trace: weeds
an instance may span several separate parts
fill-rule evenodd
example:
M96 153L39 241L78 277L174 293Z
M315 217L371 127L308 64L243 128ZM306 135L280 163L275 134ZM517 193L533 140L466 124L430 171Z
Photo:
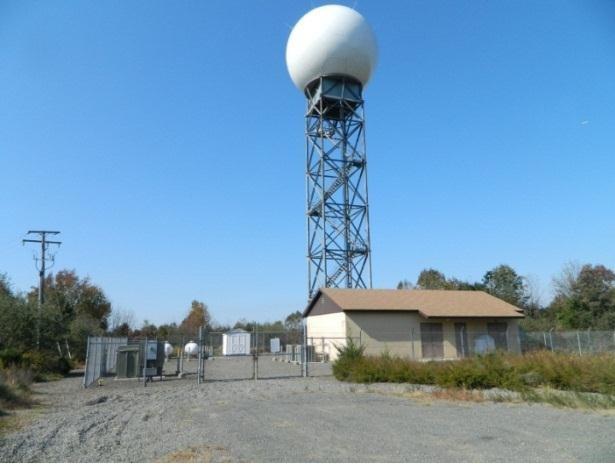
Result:
M27 407L31 406L32 402L30 398L30 387L33 377L31 371L13 366L4 369L0 369L0 416L6 414L4 411L12 409Z
M531 402L533 396L547 402L580 402L588 404L592 401L597 401L601 404L612 404L615 399L610 397L615 394L615 354L605 354L586 356L578 356L544 351L521 355L502 353L491 353L486 355L452 361L439 361L421 362L390 355L386 353L380 356L365 356L363 347L349 340L347 344L338 350L339 356L333 366L333 372L337 379L361 383L386 382L424 384L466 390L500 388L520 392ZM612 399L605 399L601 396L582 398L578 395L573 399L551 398L549 390L536 390L537 388L563 390L585 394L602 394Z

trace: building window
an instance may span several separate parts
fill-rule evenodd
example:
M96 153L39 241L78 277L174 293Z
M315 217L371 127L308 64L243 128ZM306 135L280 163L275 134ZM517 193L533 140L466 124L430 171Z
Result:
M492 337L495 343L495 348L498 350L508 350L507 335L507 322L494 322L487 324L487 330L488 334Z
M423 358L428 358L435 359L444 357L443 348L443 331L441 323L421 323L421 334L422 354Z

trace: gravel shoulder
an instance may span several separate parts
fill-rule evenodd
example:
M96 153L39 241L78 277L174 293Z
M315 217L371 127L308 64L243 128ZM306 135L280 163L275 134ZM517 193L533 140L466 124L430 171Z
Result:
M36 385L37 397L45 409L31 418L31 422L21 430L0 437L0 461L202 461L262 461L266 462L369 461L615 461L615 416L593 412L555 409L549 406L505 403L460 403L407 398L398 394L398 387L371 387L340 383L329 377L306 378L291 377L282 379L213 381L197 386L194 378L156 382L144 388L137 382L108 380L103 387L82 389L80 377Z

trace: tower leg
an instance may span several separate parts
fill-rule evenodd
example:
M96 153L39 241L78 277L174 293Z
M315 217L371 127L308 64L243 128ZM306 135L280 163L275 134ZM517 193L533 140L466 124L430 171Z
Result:
M308 102L306 119L307 161L307 219L308 299L312 298L320 287L371 288L371 272L366 153L365 148L365 127L361 84L348 77L321 77L306 87Z

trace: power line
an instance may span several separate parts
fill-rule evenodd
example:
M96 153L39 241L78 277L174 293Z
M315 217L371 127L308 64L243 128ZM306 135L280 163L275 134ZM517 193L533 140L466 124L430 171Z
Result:
M40 257L34 257L39 271L38 307L38 314L36 330L36 341L37 349L40 349L40 328L41 310L45 300L44 292L45 282L45 274L47 267L47 263L50 262L52 267L55 260L55 254L50 253L48 249L48 245L55 245L60 246L62 242L58 241L52 241L47 239L47 235L56 235L60 234L60 231L38 230L29 230L26 235L39 235L40 239L22 239L22 246L26 243L41 243ZM37 265L40 261L40 267Z

